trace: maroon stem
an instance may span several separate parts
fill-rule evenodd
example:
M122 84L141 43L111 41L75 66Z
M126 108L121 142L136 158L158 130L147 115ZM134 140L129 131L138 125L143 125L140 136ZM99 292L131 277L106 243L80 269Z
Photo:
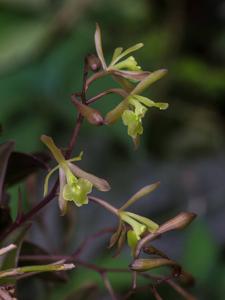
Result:
M84 60L83 75L83 83L81 95L82 103L84 103L85 105L86 101L86 89L85 91L87 79L89 66L88 65L87 55Z
M107 210L109 211L118 217L119 215L118 209L113 206L102 199L92 196L89 196L88 198L89 200L98 204L103 207Z
M88 100L86 103L89 104L93 103L100 99L101 98L111 93L114 93L119 95L123 97L124 98L126 98L128 94L123 90L119 88L113 88L102 92Z
M83 120L83 116L79 113L77 117L76 124L73 131L71 139L69 145L68 149L65 156L66 159L69 159L76 143L77 141L77 139L79 132L80 131Z

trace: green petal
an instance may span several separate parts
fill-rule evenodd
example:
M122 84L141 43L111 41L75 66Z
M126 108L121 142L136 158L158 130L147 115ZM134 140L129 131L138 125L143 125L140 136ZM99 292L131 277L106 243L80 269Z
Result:
M132 255L136 252L135 251L138 241L137 237L134 231L133 230L129 230L127 233L127 240L128 244L131 249Z
M120 54L122 55L117 56L117 58L110 64L114 65L116 63L121 59L132 52L136 51L143 47L144 45L143 43L140 43L136 44L133 46L127 49L122 53Z
M133 56L131 56L126 59L122 61L121 62L114 65L113 68L120 69L124 69L132 71L140 71L142 67L138 66L137 62Z
M120 212L120 215L121 219L132 227L134 232L135 232L137 240L139 240L141 235L145 232L147 228L146 227L145 225L140 223L128 215L127 212Z
M130 198L120 209L120 210L124 210L126 209L140 199L145 196L151 193L159 186L160 182L156 182L156 183L151 184L143 187Z
M70 163L69 162L66 166L66 168L63 168L64 171L66 175L67 182L69 185L73 185L73 184L78 182L78 180L72 172L69 166Z
M136 99L148 107L156 107L160 109L160 110L164 110L168 108L168 103L156 102L153 101L148 98L138 95L134 95L135 100Z
M150 219L147 218L130 212L126 212L126 214L130 217L143 224L146 226L147 226L148 230L153 233L159 228L159 225L158 224L154 222Z
M58 164L62 165L65 164L66 161L61 151L55 144L52 138L48 136L44 135L41 136L41 141L47 146L58 163Z
M129 98L129 103L133 105L135 108L135 115L137 115L143 117L144 117L145 114L147 110L148 109L137 100L136 101L137 96L136 98L132 96L130 97Z
M84 204L87 204L88 202L87 194L91 192L92 188L92 184L87 180L82 178L80 178L77 183L70 184L66 184L64 187L63 192L63 196L65 200L70 201L74 201L77 206L80 206Z
M44 197L47 195L48 191L48 186L49 180L51 176L55 171L59 169L59 165L58 165L52 169L47 175L45 178L44 187Z
M122 116L123 123L126 125L128 125L132 122L136 122L136 116L134 112L130 110L125 110Z
M115 49L112 57L112 61L111 61L110 65L112 65L119 55L122 53L123 49L122 47L119 47Z
M80 161L82 159L83 155L83 151L81 151L79 155L79 156L74 157L66 161L69 162Z
M138 94L138 95L145 91L149 86L163 77L167 72L167 70L163 69L161 69L154 72L153 72L139 83L134 89L131 94L133 95Z
M141 118L136 115L133 111L129 110L125 110L122 116L123 123L128 126L128 135L134 138L138 135L142 134L143 133L143 129L142 125Z
M79 178L78 180L78 184L80 188L82 191L83 192L87 194L91 192L92 190L92 186L93 186L91 182L86 179L82 178Z

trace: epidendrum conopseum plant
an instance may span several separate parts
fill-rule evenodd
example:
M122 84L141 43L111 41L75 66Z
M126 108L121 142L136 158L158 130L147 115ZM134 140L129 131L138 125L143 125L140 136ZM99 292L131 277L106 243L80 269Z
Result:
M183 270L181 265L153 246L152 242L160 236L171 230L182 229L191 223L195 217L195 213L183 212L162 224L156 222L145 216L139 215L132 212L131 206L142 198L155 190L158 186L159 182L144 186L119 208L114 207L105 200L93 196L92 192L95 188L102 192L108 192L111 188L107 181L83 170L77 166L77 161L82 159L82 153L72 159L71 154L75 150L76 143L83 121L87 121L92 125L110 125L121 118L123 123L127 128L128 135L132 138L135 149L139 144L140 137L143 133L142 120L150 107L166 110L169 104L154 101L142 95L152 84L163 77L166 73L165 68L153 72L143 71L131 54L143 47L142 42L124 50L120 47L115 49L110 64L106 63L103 52L100 27L96 25L95 44L97 54L90 54L86 56L84 61L83 84L81 91L71 95L71 99L77 110L77 119L67 148L63 151L57 146L52 138L46 135L41 135L41 140L48 149L57 165L50 171L44 156L39 154L33 155L12 152L14 144L10 142L0 145L1 165L0 189L1 213L8 221L1 225L1 246L0 253L2 260L0 275L1 286L0 299L13 299L14 288L17 280L43 272L63 271L81 266L97 272L101 277L105 287L111 299L127 299L144 289L148 290L157 299L163 299L160 295L160 284L167 284L186 299L195 299L182 285L192 281L192 276ZM115 229L107 228L91 236L91 240L108 233L112 234L109 243L109 248L116 247L115 256L119 255L127 244L130 249L131 257L126 269L122 269L102 267L82 260L79 257L86 245L90 240L89 236L71 255L33 254L22 255L20 251L25 234L30 227L30 222L52 199L58 199L59 210L61 215L66 215L73 204L78 208L92 202L113 214L116 218L118 225ZM18 198L18 209L16 219L12 222L8 210L6 189L7 185L25 177L29 173L34 171L40 166L44 166L49 170L44 183L44 198L26 213L22 212L22 197L20 191ZM132 276L130 287L124 295L120 295L118 291L115 291L108 278L109 272L131 272ZM91 107L92 103L103 100L108 94L116 94L120 96L121 100L118 105L104 116L98 111ZM112 87L88 99L87 93L91 84L105 76L111 76L120 87ZM13 162L25 160L24 173L17 175L11 169ZM167 267L169 271L164 275L151 275L151 269L162 267ZM52 174L57 171L57 178L49 190L49 182ZM137 281L138 276L146 278L146 285L138 286ZM27 259L30 263L28 265L24 264ZM29 172L25 173L27 164Z

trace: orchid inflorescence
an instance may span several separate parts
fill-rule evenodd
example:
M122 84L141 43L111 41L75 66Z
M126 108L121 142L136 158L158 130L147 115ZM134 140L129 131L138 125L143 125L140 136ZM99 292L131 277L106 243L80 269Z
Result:
M152 84L163 77L167 72L164 68L153 72L143 71L131 53L136 51L143 47L143 43L139 43L125 50L120 47L115 49L110 63L107 65L103 52L101 34L100 28L97 23L95 35L95 44L97 56L91 54L86 59L85 71L82 93L72 94L72 100L78 111L78 127L84 119L93 125L111 125L120 118L127 127L129 136L133 139L135 146L138 146L140 134L143 134L143 127L142 120L149 108L153 107L163 110L168 109L168 103L160 102L155 102L147 97L142 95ZM97 188L99 191L106 192L110 190L110 184L104 179L100 178L81 169L74 162L81 161L83 152L79 155L71 159L67 159L63 153L56 145L51 137L43 135L40 140L47 146L58 165L50 171L46 177L44 187L44 197L48 194L49 179L55 171L59 171L59 188L58 201L60 210L62 215L66 214L68 207L68 202L73 202L78 208L94 200L118 217L118 226L111 238L109 248L117 245L117 250L116 255L119 254L126 240L131 250L131 254L134 260L130 266L131 270L143 272L155 267L166 265L170 265L184 275L179 265L164 254L152 246L148 249L149 255L156 254L161 258L155 259L139 259L140 252L147 242L150 242L165 232L176 229L180 229L187 225L194 219L195 215L191 213L183 213L161 225L151 219L132 212L126 209L143 197L151 193L159 186L159 182L145 186L136 193L124 204L119 208L115 208L105 201L96 198L91 195L93 187ZM102 93L90 99L86 100L86 93L90 84L94 81L106 75L111 75L113 79L121 85L121 88L113 88ZM118 94L124 99L103 118L98 111L90 106L91 103L98 100L111 92ZM95 73L90 78L86 78L87 73L91 70Z

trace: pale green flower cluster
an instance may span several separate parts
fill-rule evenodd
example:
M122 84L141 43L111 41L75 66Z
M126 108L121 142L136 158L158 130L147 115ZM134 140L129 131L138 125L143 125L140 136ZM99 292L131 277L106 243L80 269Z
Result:
M141 96L141 93L145 91L148 87L166 74L166 69L158 70L154 72L143 71L133 56L125 57L131 53L136 51L143 47L143 43L139 43L123 51L122 47L115 48L112 58L111 63L107 66L102 47L101 31L97 23L95 35L95 45L97 54L102 66L103 70L113 75L122 86L127 95L122 101L122 102L106 115L105 121L108 125L114 122L119 118L122 117L123 122L128 128L128 135L132 137L133 141L137 145L139 136L143 133L142 119L143 119L149 107L155 107L163 110L168 108L168 103L155 102L145 97ZM135 86L133 84L135 83L139 83Z

